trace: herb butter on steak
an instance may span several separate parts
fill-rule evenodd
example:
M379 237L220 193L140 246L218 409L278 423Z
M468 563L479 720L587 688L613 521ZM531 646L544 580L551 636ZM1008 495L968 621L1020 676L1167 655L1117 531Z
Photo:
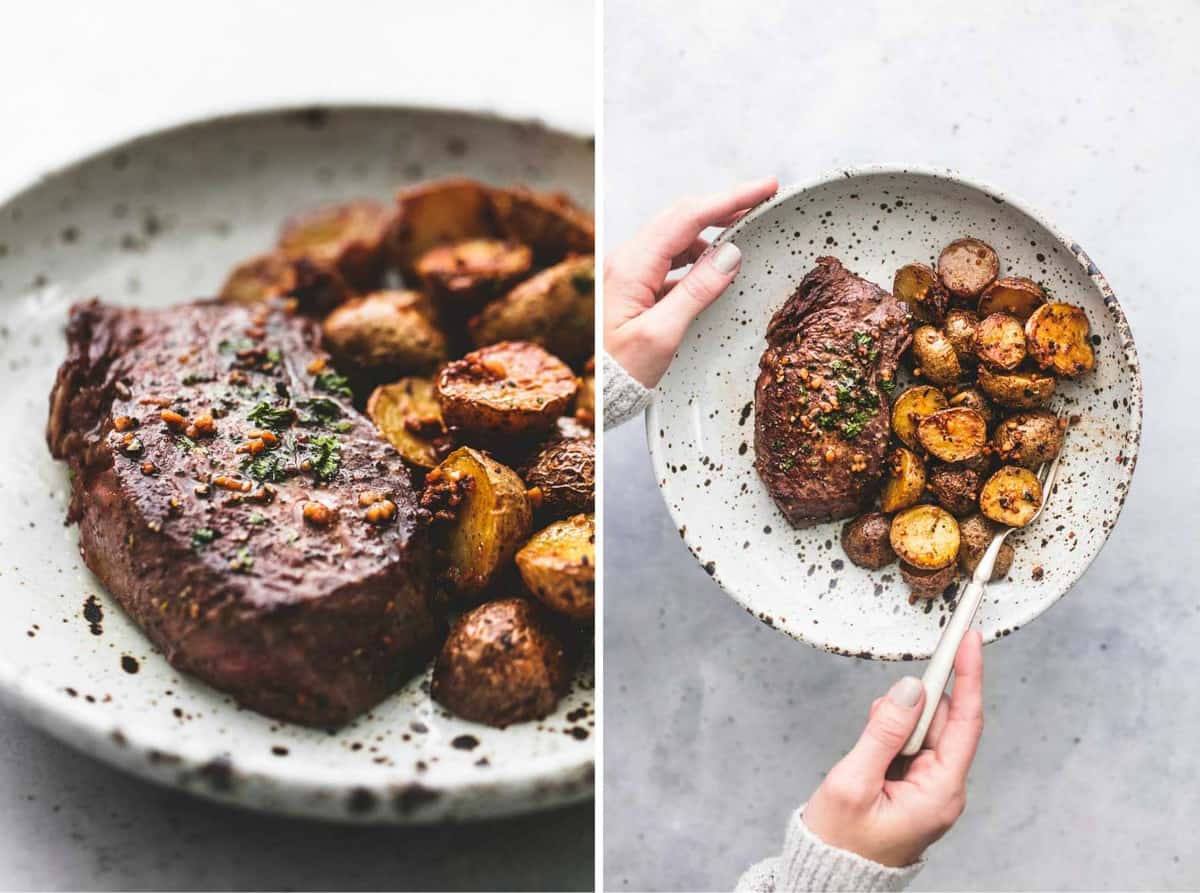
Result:
M417 498L409 469L352 404L345 380L326 365L317 323L291 313L284 302L246 306L201 302L157 310L120 308L89 301L72 308L67 332L68 352L52 392L47 436L52 455L69 462L73 486L68 521L79 521L83 560L175 666L233 695L243 705L271 716L312 725L338 726L380 701L422 667L439 646L441 629L431 612L429 550L417 516Z
M768 347L761 358L755 393L755 469L789 522L839 519L857 514L878 488L890 432L889 401L899 357L910 341L908 309L888 292L846 270L836 258L822 257L770 322L767 331Z

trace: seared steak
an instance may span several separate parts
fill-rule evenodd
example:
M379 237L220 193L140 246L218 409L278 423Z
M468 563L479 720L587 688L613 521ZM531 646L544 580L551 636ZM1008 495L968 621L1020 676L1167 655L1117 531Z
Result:
M430 611L429 549L418 521L415 488L405 464L353 407L343 380L326 367L316 323L290 313L285 304L242 306L203 302L157 310L118 308L92 302L73 307L67 331L69 351L52 392L47 436L52 454L69 462L73 488L68 521L79 521L82 556L89 566L174 665L233 695L241 704L274 717L314 725L340 725L385 697L427 662L439 644L441 628Z
M890 431L889 404L885 390L890 392L899 356L910 341L908 308L884 290L846 270L836 258L822 257L770 322L755 393L755 428L756 470L789 522L843 518L857 513L873 493L881 477Z

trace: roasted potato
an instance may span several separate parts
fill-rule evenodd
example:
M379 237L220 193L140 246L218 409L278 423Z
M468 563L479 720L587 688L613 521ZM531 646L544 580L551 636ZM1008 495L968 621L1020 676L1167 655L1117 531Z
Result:
M949 405L953 407L959 406L973 409L981 415L989 426L993 423L995 416L995 411L990 402L978 389L968 388L961 391L949 400Z
M533 536L516 554L516 565L527 587L544 604L556 612L577 620L590 620L594 614L595 538L594 517L590 514L578 514L564 520L554 522Z
M1090 328L1087 316L1081 308L1071 305L1056 302L1044 304L1030 316L1025 325L1025 331L1030 356L1038 366L1067 377L1074 377L1090 371L1094 368L1095 356L1089 337Z
M892 548L903 561L920 569L935 570L954 563L957 557L959 545L959 532L957 522L953 516L938 506L923 504L908 509L896 515L893 519L889 537Z
M594 357L585 362L584 373L579 379L579 388L576 397L574 415L577 420L590 427L594 427L595 421L595 390Z
M1020 320L1013 316L1002 313L994 313L981 320L977 326L975 340L975 352L979 360L996 370L1011 371L1017 368L1026 357L1026 342L1024 328Z
M484 347L444 366L436 380L436 390L445 421L451 428L482 436L503 439L544 433L551 428L575 395L578 387L576 377L569 367L537 345L526 342L508 341Z
M360 291L366 291L379 286L385 263L385 243L392 221L392 210L380 203L368 200L359 200L315 209L293 217L285 222L278 243L279 250L291 259L305 258L318 264L336 269L351 286Z
M886 463L886 473L880 493L880 506L883 512L892 513L912 506L919 500L925 490L926 474L923 460L915 453L900 446L891 452Z
M1012 465L1004 465L984 483L980 493L979 503L982 514L988 518L1011 527L1024 527L1033 519L1042 501L1042 488L1036 476L1028 468Z
M937 268L942 284L951 295L960 298L976 297L995 280L999 272L999 258L992 247L977 239L966 238L952 242L943 249L939 257Z
M484 453L469 447L459 447L427 475L420 505L431 519L435 544L443 570L442 581L454 594L467 595L481 592L496 578L529 535L532 525L532 510L524 484L516 472Z
M973 514L959 522L960 536L959 565L968 576L973 575L987 548L998 530L998 525L979 514ZM990 580L996 581L1006 576L1011 567L1015 553L1014 547L1006 539L998 552Z
M349 299L353 293L347 283L336 270L304 259L292 260L277 250L250 258L237 266L230 272L219 293L220 300L229 303L249 304L277 297L295 298L300 309L305 313L321 315Z
M443 445L449 440L431 379L422 378L405 378L393 383L379 386L372 392L367 404L367 413L383 436L392 444L404 459L417 466L431 468L436 465Z
M542 608L524 598L508 598L484 604L462 615L453 626L436 661L432 677L431 697L463 719L499 727L544 717L553 711L570 684L570 665L564 648Z
M946 335L937 329L927 325L918 328L913 336L912 349L917 361L919 373L934 384L945 385L954 383L962 375L962 368L954 347Z
M893 284L893 293L896 298L907 304L916 319L926 322L940 323L945 315L949 301L949 297L933 269L924 264L912 263L901 267L895 274Z
M1056 382L1054 377L1040 373L1035 370L1016 371L1009 373L994 372L981 365L979 369L977 383L984 393L994 402L1011 409L1035 409L1045 404L1054 393Z
M593 511L594 505L595 465L595 445L592 437L573 439L555 439L541 447L519 472L529 488L530 497L539 517L549 520L557 520L576 513Z
M939 505L956 516L967 515L977 510L979 495L983 477L979 471L963 465L947 464L934 466L927 473L926 487Z
M472 341L479 346L507 340L521 340L537 344L570 364L581 362L593 353L594 345L594 310L595 264L592 255L570 259L547 269L518 285L505 296L487 305L468 325Z
M324 343L342 366L371 373L376 377L428 372L447 358L448 352L445 336L430 319L426 307L426 299L417 291L387 290L352 299L329 314L323 324Z
M1046 299L1044 291L1038 283L1023 277L1006 277L995 281L981 294L978 306L979 316L985 317L994 313L1006 313L1025 321Z
M844 551L851 561L858 566L870 569L879 569L893 562L896 557L890 543L891 518L881 512L870 512L846 523L841 530L841 543Z
M891 418L892 429L898 438L909 447L915 449L919 446L917 431L921 419L947 407L946 396L937 388L930 386L916 386L903 391L893 404Z
M1046 411L1033 411L1015 414L998 424L993 432L992 442L998 456L1007 464L1013 464L1035 469L1043 463L1053 460L1062 447L1067 420Z
M957 308L947 312L943 326L945 335L952 345L961 365L973 362L975 358L975 337L976 329L979 323L979 318L973 311Z
M957 568L953 563L938 569L923 569L901 562L900 567L901 578L908 584L913 595L919 598L931 599L940 596L955 579L957 575Z
M987 425L982 415L975 410L964 407L949 407L922 418L918 426L918 439L922 447L932 455L945 462L961 462L971 458L983 451L987 443Z
M522 187L513 188L492 190L492 199L495 217L500 231L505 237L532 247L537 265L544 266L555 264L571 254L594 254L594 223L591 214L579 208L564 193L537 193Z
M503 295L532 269L532 250L527 246L495 239L478 238L438 245L425 252L415 262L416 276L431 295L440 310L464 319L481 308L488 302Z
M480 238L493 238L499 236L490 189L477 181L465 178L446 178L403 189L397 193L397 209L395 221L389 233L389 247L395 264L405 276L416 276L416 261L436 245Z

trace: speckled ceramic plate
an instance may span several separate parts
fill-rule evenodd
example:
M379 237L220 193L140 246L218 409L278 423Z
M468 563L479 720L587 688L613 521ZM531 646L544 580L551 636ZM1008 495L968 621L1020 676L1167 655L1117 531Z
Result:
M995 190L968 183L952 172L877 167L850 171L783 191L720 236L743 249L744 265L729 294L705 311L691 329L662 383L647 420L648 440L661 492L692 554L730 595L763 622L812 645L841 654L880 659L917 659L930 655L953 606L952 595L911 605L896 566L869 572L850 563L839 546L840 522L791 528L754 471L754 385L768 321L820 255L838 256L849 269L889 290L895 270L907 262L935 263L942 246L969 234L991 243L1001 256L1001 275L1024 275L1044 283L1054 298L1082 306L1090 319L1097 358L1097 370L1076 382L1062 381L1051 407L1077 421L1069 430L1057 487L1036 526L1010 536L1017 556L1007 579L989 586L976 622L988 642L1007 635L1041 614L1070 588L1098 553L1117 520L1134 471L1140 435L1142 401L1140 369L1130 328L1106 280L1081 247L1058 233L1034 213Z
M475 115L389 108L343 108L251 114L212 120L148 136L51 174L0 207L0 415L7 433L0 471L0 588L5 606L0 631L0 697L35 723L90 754L158 781L239 805L305 816L375 822L423 822L502 815L585 799L592 794L594 757L591 669L582 670L557 712L544 721L497 730L452 718L428 698L428 672L348 727L333 734L280 723L238 708L224 695L172 669L81 563L75 527L64 527L68 483L64 466L50 459L43 438L49 390L65 348L62 332L69 303L94 294L117 303L160 306L214 293L233 263L272 244L281 219L312 204L358 196L389 197L396 185L460 172L489 181L566 189L579 201L591 204L593 152L590 140L528 124Z

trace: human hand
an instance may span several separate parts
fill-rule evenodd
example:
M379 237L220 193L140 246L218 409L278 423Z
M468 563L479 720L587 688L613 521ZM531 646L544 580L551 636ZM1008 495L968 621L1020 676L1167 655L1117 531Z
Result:
M699 198L685 198L656 216L635 237L607 253L604 271L604 341L606 350L621 366L646 387L653 388L665 372L691 321L720 295L734 279L740 266L741 251L730 242L701 258L711 245L700 235L707 227L731 225L753 206L773 195L779 186L775 177L742 184L728 191ZM668 282L670 272L693 263L692 269L676 281Z
M808 828L829 845L859 854L883 865L901 867L917 862L924 850L951 828L965 807L965 782L983 730L982 695L982 640L978 631L969 631L956 654L952 696L942 696L922 748L911 760L892 765L918 722L925 694L919 680L910 676L897 680L886 696L873 702L864 732L852 750L834 766L808 802L802 818Z

